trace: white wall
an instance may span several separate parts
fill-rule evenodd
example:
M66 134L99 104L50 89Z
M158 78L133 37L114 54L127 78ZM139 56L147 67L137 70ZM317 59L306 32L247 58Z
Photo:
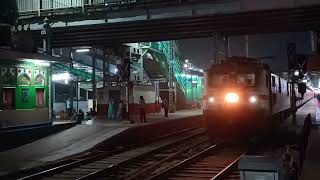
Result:
M133 91L134 97L133 95L134 103L139 103L140 97L141 96L143 96L145 100L145 103L155 103L156 96L155 87L153 86L148 86L136 85L133 87Z
M78 104L78 109L81 109L83 112L87 112L91 109L89 108L93 108L93 101L94 100L90 99L87 101L79 101ZM66 111L66 103L60 102L55 102L53 105L53 110L54 108L55 113L58 113L62 111ZM75 110L77 106L77 102L75 101L74 100L73 105L73 106Z

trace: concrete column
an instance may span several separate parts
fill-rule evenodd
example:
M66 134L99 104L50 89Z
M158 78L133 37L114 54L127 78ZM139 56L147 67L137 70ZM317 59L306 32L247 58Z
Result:
M77 97L78 101L81 97L81 93L80 82L77 82L77 92L78 92Z
M90 99L89 98L88 95L89 97L89 92L90 91L86 90L86 100Z

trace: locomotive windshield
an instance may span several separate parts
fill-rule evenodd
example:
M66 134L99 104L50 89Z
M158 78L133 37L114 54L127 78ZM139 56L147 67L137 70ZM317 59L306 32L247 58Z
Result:
M248 73L244 74L215 74L211 76L210 85L213 87L217 87L231 85L235 85L249 87L254 87L256 82L255 81L255 74L253 73Z

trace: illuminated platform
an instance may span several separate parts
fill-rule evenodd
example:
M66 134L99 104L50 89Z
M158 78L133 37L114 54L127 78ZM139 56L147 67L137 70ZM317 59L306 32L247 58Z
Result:
M164 113L158 114L148 114L147 119L148 123L143 124L139 123L131 124L127 121L120 121L97 118L96 120L84 121L82 124L61 132L41 139L26 145L0 153L0 176L6 174L13 172L43 165L50 162L92 149L97 145L103 142L111 142L110 146L115 147L114 143L125 145L129 142L136 140L159 136L192 127L200 126L201 124L200 118L202 114L202 110L185 110L181 111L176 111L176 113L169 114L168 118L163 117ZM118 140L120 139L125 139L125 142Z

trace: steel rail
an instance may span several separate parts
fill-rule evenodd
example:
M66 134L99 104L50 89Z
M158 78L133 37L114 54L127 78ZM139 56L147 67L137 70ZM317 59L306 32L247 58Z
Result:
M156 175L150 177L146 180L150 180L157 179L163 177L172 172L186 165L192 161L194 161L200 158L213 150L217 150L215 149L220 148L220 144L216 144L190 157L167 169L161 172L156 174Z
M128 148L112 151L100 153L96 154L90 155L89 157L71 162L68 160L66 164L61 164L61 163L56 167L55 167L39 172L19 178L20 180L37 179L47 176L49 176L65 170L66 169L68 169L79 166L79 165L89 163L97 160L103 158L130 150L133 147L128 147ZM137 146L145 146L154 142L164 140L164 139L176 136L179 134L181 134L185 133L189 131L196 130L193 128L189 128L183 130L165 135L148 141L142 144L138 144ZM81 157L81 156L82 155L78 156Z
M175 141L152 150L142 153L136 156L129 157L119 162L106 167L79 178L77 178L77 180L81 180L94 179L101 176L102 174L106 172L111 171L119 167L124 164L129 163L131 162L149 155L153 153L156 153L160 151L164 150L169 147L179 143L182 143L187 140L195 137L204 134L204 132L202 132L197 134L186 136L188 137L181 138Z
M160 179L165 179L175 175L176 173L178 174L182 174L185 168L188 169L186 172L191 171L193 164L195 167L200 166L196 164L200 162L201 166L206 167L204 168L206 172L206 173L202 172L208 176L210 175L208 174L214 174L212 178L208 178L214 180L223 179L230 175L234 170L239 160L245 153L241 153L241 155L236 155L237 156L230 163L221 170L220 170L219 163L220 163L220 167L222 163L220 162L216 165L215 162L211 160L209 159L211 158L217 157L218 160L219 158L219 152L225 150L225 149L220 143L219 146L213 146L177 164L163 171L156 174L148 179L149 180ZM199 159L204 160L202 159L207 159L206 161L212 161L212 162L205 163L208 165L205 165L201 163ZM230 159L226 158L224 153L221 154L223 158L222 162L230 161ZM188 176L189 175L185 174L181 176L179 175L176 177L183 177L187 178ZM196 176L192 176L193 178L197 178L197 174ZM208 153L213 153L212 155L210 154L208 156ZM202 175L200 171L198 175ZM192 171L197 171L195 170L197 169L193 170ZM227 153L231 153L229 152L227 151ZM216 150L213 152L211 151ZM236 156L232 155L230 156ZM194 175L193 172L192 175Z
M245 153L243 154L242 155L238 157L225 168L211 179L212 180L221 180L225 179L229 174L230 176L230 172L231 174L233 169L234 170L237 166L237 162L238 163L240 159Z

